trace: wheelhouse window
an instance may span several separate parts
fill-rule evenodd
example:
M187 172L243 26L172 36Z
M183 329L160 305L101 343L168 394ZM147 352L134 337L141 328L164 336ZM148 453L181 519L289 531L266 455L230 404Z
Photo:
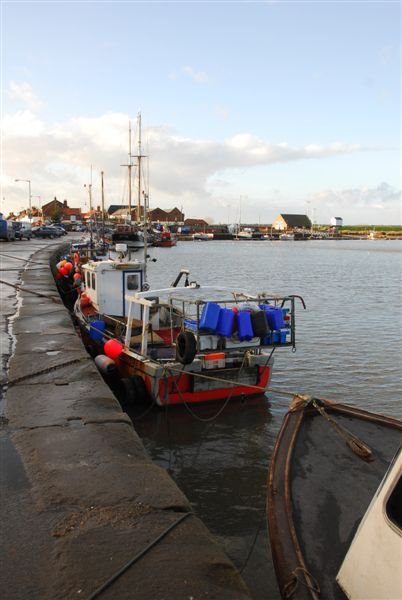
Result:
M91 282L90 273L88 272L86 272L86 287L89 288L91 287Z
M96 274L94 273L92 273L92 283L91 281L92 285L91 286L94 291L96 288Z
M127 288L127 290L133 291L137 291L140 290L140 279L139 274L129 274L128 273L126 282Z

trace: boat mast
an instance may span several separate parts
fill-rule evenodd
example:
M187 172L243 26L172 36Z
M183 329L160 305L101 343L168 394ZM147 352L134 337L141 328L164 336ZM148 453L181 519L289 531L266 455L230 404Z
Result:
M129 121L129 145L128 160L128 164L122 165L120 166L128 167L128 199L129 205L128 216L128 220L131 224L131 219L132 197L132 167L131 140L131 121Z
M141 150L141 113L138 113L138 154L137 158L138 170L138 189L137 194L138 192L137 203L137 221L140 222L141 220L141 157L142 159Z
M105 172L101 171L101 189L102 193L101 197L102 213L102 241L103 247L105 244L105 222L104 201L104 173Z
M89 221L90 243L90 251L92 254L93 244L93 234L92 213L92 166L91 164L90 171L90 183L88 184L84 184L84 187L88 189L89 197L89 213L90 217Z

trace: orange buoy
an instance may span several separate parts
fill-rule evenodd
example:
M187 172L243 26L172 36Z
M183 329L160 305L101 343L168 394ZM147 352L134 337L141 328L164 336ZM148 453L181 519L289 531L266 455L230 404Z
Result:
M82 293L80 298L81 306L89 306L91 303L91 301L89 297L84 293Z

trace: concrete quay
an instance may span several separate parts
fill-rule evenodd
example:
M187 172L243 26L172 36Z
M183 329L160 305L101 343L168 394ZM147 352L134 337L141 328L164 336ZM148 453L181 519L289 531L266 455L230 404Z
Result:
M0 482L1 486L0 511L0 597L6 600L132 599L141 600L198 600L203 599L240 600L252 598L239 573L207 529L192 511L190 503L166 472L151 461L129 419L99 374L76 333L70 315L60 299L50 268L46 267L64 242L33 241L1 244L0 253L16 254L18 244L24 244L24 251L37 249L27 265L19 263L21 291L9 288L17 314L9 314L13 339L13 349L6 374L0 432Z

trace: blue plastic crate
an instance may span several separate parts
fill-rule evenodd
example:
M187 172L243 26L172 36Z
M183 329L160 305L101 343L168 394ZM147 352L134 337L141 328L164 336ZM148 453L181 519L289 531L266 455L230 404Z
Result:
M289 329L278 329L272 331L267 335L262 338L261 345L284 344L287 342L287 337L289 334Z
M269 326L271 330L277 330L283 328L285 325L283 317L283 312L282 308L267 304L263 304L259 307L266 312L267 321Z
M225 337L229 337L233 334L234 322L235 313L231 309L225 308L221 308L220 311L217 326L216 332L217 334Z
M189 319L184 319L184 328L188 330L196 331L197 329L197 324L198 326L197 320Z
M218 304L211 302L207 302L204 306L202 312L199 325L200 329L206 330L210 331L215 332L217 327L219 316L221 308Z

